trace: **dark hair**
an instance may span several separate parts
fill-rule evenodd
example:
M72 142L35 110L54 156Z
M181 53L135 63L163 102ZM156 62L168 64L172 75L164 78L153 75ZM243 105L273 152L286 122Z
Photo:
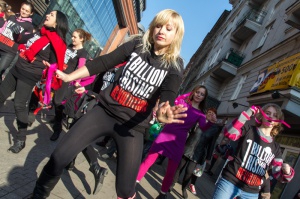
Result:
M31 13L35 12L34 11L34 7L32 3L27 1L25 3L24 1L21 5L21 7L24 5L26 5L30 7L31 9Z
M83 43L82 41L83 45L85 41L87 41L91 40L91 34L82 29L79 28L79 29L74 30L74 32L77 32L79 36L79 37L83 39Z
M201 88L205 89L205 95L203 100L199 103L199 107L198 107L203 113L205 110L206 99L208 95L208 93L207 88L203 85L197 85L199 86L195 86L191 92L190 96L188 98L188 102L190 102L191 103L193 99L193 97L196 91Z
M66 42L66 35L68 31L69 27L68 29L68 21L66 15L60 11L56 10L53 11L56 11L56 31L59 36Z

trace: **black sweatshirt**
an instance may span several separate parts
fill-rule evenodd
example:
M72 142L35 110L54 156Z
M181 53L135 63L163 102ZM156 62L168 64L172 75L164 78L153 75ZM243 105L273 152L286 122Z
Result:
M181 59L178 60L180 68L179 70L172 66L167 67L162 66L161 56L157 56L152 52L141 52L141 40L137 38L122 45L112 52L108 54L96 58L92 61L87 63L87 68L91 76L92 75L106 71L123 62L127 61L126 65L118 70L116 74L114 83L110 84L107 88L100 92L98 99L107 112L125 125L138 131L144 133L144 129L149 125L148 123L157 99L160 98L160 102L164 102L169 101L171 105L173 105L182 79L182 71L183 63Z

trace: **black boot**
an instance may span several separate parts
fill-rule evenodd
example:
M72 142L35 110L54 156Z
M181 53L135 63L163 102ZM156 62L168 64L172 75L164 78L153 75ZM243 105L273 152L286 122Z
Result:
M160 192L160 194L155 198L158 199L167 199L167 194L164 194Z
M51 141L56 141L59 137L61 133L62 129L62 121L59 121L55 120L54 124L52 130L53 128L53 133L50 138Z
M51 137L50 138L51 141L56 141L59 137L60 134L62 130L62 126L63 112L63 106L61 105L57 106L55 106L55 120L53 126L53 133Z
M53 131L55 132L51 135L50 140L52 141L56 141L58 139L61 132L62 131Z
M14 143L14 145L9 148L8 151L14 153L19 153L24 147L25 149L25 141L17 140L15 140Z
M108 174L108 170L105 168L101 167L98 163L99 162L96 162L91 165L89 170L94 174L95 182L95 187L93 193L94 195L98 193L102 187L104 181L104 177Z
M49 197L50 193L53 189L55 185L56 185L60 178L60 176L52 176L48 174L44 171L43 170L39 177L36 183L36 185L33 192L32 199L44 199L48 197Z

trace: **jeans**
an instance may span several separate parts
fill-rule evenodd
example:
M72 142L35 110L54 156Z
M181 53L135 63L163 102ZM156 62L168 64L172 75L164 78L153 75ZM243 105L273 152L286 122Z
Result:
M257 199L259 194L257 193L252 193L246 192L242 190L230 182L223 178L220 178L220 179L217 184L216 187L215 191L213 195L213 199L232 199L238 197L238 198L247 199Z

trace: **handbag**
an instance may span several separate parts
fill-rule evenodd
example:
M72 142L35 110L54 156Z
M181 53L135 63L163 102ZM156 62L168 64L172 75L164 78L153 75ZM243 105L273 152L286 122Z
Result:
M206 166L206 162L205 161L202 165L200 164L196 164L195 168L193 172L194 175L198 177L201 177Z

